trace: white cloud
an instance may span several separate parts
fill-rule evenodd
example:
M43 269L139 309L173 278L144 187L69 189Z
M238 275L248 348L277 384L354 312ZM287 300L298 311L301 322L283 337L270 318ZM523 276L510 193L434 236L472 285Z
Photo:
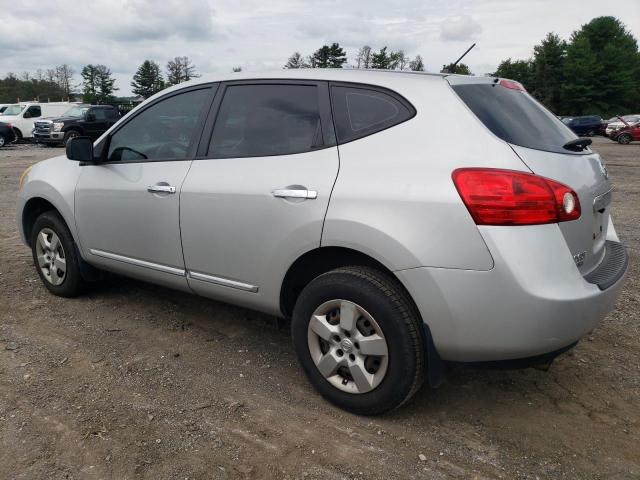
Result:
M54 9L39 0L0 0L0 77L10 72L36 71L64 63L70 63L76 70L76 83L80 82L79 70L88 63L103 63L114 72L121 95L130 93L129 82L137 67L146 59L155 60L164 68L168 59L180 55L188 55L201 73L229 72L237 64L245 70L280 68L295 50L306 56L327 42L338 42L345 48L352 62L359 47L366 44L377 50L386 45L391 50L404 49L408 56L422 55L428 70L436 71L457 58L472 40L478 44L464 60L476 74L491 73L504 58L527 58L535 45L551 30L566 38L583 24L600 15L617 15L640 41L640 0L622 0L608 4L599 0L528 0L524 3L508 0L354 0L347 2L335 0L94 0L80 4L75 0L56 0Z
M462 15L448 18L442 23L440 37L446 41L458 41L477 40L479 35L482 31L482 26L469 15Z

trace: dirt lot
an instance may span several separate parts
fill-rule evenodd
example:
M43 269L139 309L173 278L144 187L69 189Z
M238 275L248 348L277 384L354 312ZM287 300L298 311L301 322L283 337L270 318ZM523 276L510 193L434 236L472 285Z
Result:
M26 166L62 150L18 145L0 150L0 307L0 479L152 478L157 479L246 478L431 478L640 478L640 145L619 146L605 139L597 139L595 148L603 155L616 187L613 209L618 233L629 248L632 269L616 311L572 351L558 359L550 370L495 371L458 369L452 372L447 383L437 390L423 389L410 404L391 414L376 418L356 417L330 406L313 391L297 364L285 326L264 315L118 277L83 298L68 300L49 295L36 276L29 250L21 244L14 222L17 179Z

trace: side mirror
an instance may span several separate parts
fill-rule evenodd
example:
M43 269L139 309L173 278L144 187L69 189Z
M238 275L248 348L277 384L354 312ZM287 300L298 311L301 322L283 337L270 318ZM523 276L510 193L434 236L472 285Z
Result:
M93 154L93 143L89 137L81 136L69 140L66 145L66 154L68 159L76 161L89 163L94 161Z
M96 119L96 117L94 113L89 113L89 111L86 115L86 120L89 121L95 121Z
M23 118L31 118L31 114L27 111L23 114Z

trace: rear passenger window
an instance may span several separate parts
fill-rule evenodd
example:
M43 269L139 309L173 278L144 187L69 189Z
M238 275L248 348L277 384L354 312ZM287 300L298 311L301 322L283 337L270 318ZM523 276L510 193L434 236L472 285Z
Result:
M239 85L227 87L217 116L209 148L209 156L213 158L225 158L282 155L306 152L317 146L322 146L322 136L317 87L308 85L286 85L267 84L263 85Z
M333 86L331 90L335 125L339 143L345 143L372 134L396 125L411 118L416 114L415 110L408 102L398 95L391 92L374 89L355 87Z

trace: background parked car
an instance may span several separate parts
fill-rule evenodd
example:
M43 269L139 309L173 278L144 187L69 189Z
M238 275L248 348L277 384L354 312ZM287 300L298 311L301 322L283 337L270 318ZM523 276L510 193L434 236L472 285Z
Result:
M31 138L34 125L34 120L46 117L52 117L61 115L69 109L75 103L65 102L37 103L28 102L30 103L24 103L9 105L2 115L2 121L7 122L12 124L18 140Z
M579 116L577 117L561 117L562 122L570 128L575 133L580 136L594 136L600 132L602 124L602 119L598 116Z
M640 141L640 121L639 123L625 125L624 127L617 130L613 131L610 137L614 141L616 141L621 144L628 144L633 141Z
M3 147L8 144L14 142L16 138L12 125L9 123L4 122L0 122L0 147Z
M605 132L605 136L611 136L615 131L626 127L626 124L632 124L640 122L640 114L629 114L631 115L617 116L612 118L607 121L607 126Z
M94 106L88 105L76 105L67 110L61 117L38 120L34 122L33 138L36 142L50 144L65 144L71 139L80 136L89 136L94 141L119 120L120 115L116 107L105 105Z

